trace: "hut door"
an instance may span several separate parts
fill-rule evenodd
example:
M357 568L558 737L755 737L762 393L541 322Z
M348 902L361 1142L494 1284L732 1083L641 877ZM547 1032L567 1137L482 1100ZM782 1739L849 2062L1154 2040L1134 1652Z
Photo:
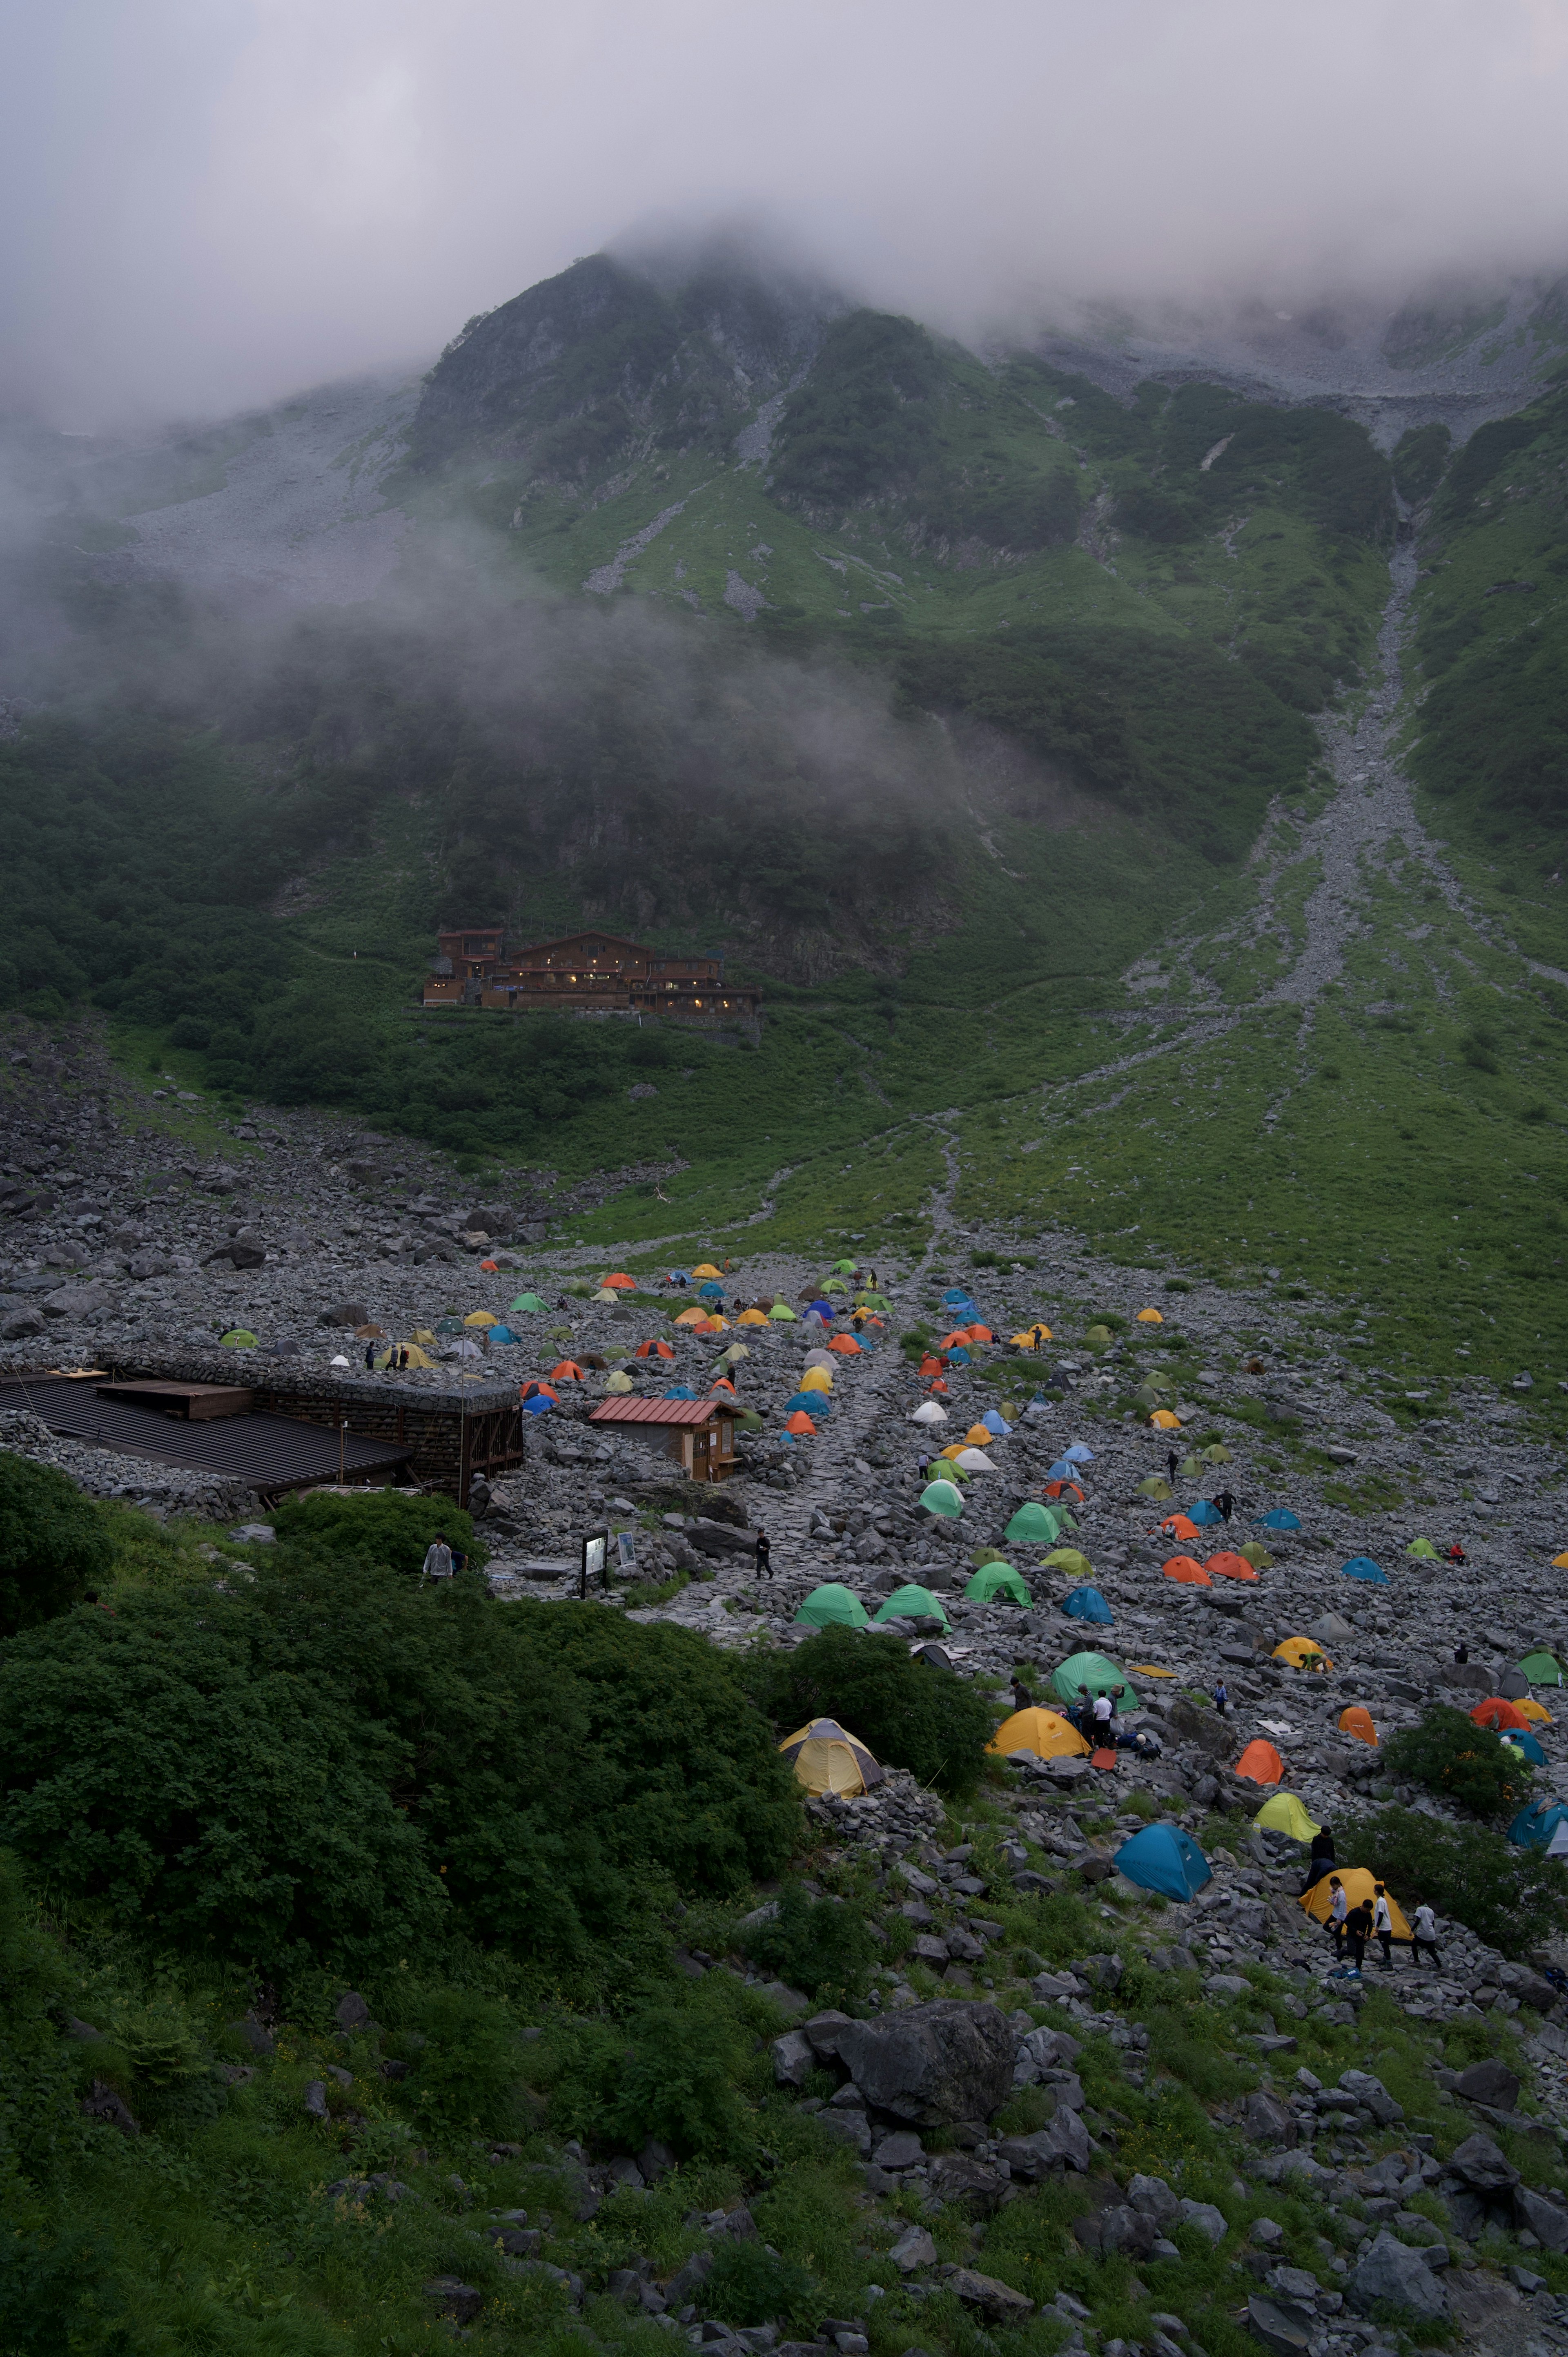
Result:
M704 1428L693 1434L693 1479L706 1480L709 1475L710 1432Z

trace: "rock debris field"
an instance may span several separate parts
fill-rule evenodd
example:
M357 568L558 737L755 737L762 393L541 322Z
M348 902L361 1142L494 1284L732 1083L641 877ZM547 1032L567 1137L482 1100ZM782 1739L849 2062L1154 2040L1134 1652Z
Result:
M266 1363L417 1394L530 1382L567 1357L588 1372L547 1416L525 1419L524 1463L475 1495L498 1600L575 1597L577 1541L596 1526L627 1532L636 1564L602 1607L692 1627L719 1647L795 1646L812 1632L795 1617L811 1589L840 1582L873 1614L906 1582L930 1591L933 1615L891 1625L910 1644L937 1638L961 1677L1022 1682L1045 1704L1054 1667L1090 1645L1126 1672L1123 1719L1155 1738L1158 1756L1015 1761L996 1794L1002 1831L987 1849L939 1846L941 1805L897 1770L863 1799L811 1803L833 1854L863 1859L918 1935L904 1964L882 1969L872 2024L806 2013L774 2049L780 2084L831 2068L840 2093L807 2097L862 2160L868 2189L995 2209L1015 2184L1070 2169L1103 2190L1079 2236L1145 2258L1205 2211L1159 2178L1111 2178L1117 2122L1086 2105L1074 2061L1086 2037L1109 2038L1133 2088L1144 2084L1148 2033L1118 1998L1123 1959L1091 1953L1021 1988L993 1958L996 1894L1112 1886L1151 1973L1197 1975L1219 2006L1264 1964L1283 1995L1247 2037L1260 2082L1232 2110L1257 2181L1310 2188L1347 2223L1321 2276L1272 2260L1263 2222L1252 2233L1251 2326L1266 2346L1334 2357L1377 2344L1379 2301L1452 2323L1477 2348L1568 2348L1552 2295L1525 2263L1501 2274L1477 2247L1500 2227L1516 2253L1568 2252L1568 2202L1524 2185L1495 2139L1520 2128L1555 2153L1568 2125L1568 2037L1545 1953L1501 1956L1453 1923L1440 1925L1440 1963L1335 1981L1326 1937L1298 1908L1303 1851L1250 1824L1265 1795L1233 1771L1254 1738L1280 1752L1286 1788L1328 1824L1371 1798L1440 1806L1383 1778L1380 1751L1340 1732L1346 1706L1364 1703L1382 1741L1437 1700L1470 1707L1537 1647L1568 1654L1554 1555L1564 1543L1558 1468L1517 1395L1461 1384L1462 1411L1410 1427L1379 1402L1391 1379L1310 1311L1201 1286L1151 1300L1148 1274L1113 1267L1055 1232L1029 1242L958 1226L941 1199L926 1257L875 1268L889 1308L834 1366L831 1405L814 1437L786 1437L786 1406L827 1331L802 1313L827 1274L822 1265L753 1253L723 1273L725 1329L699 1336L671 1321L689 1298L643 1265L635 1298L585 1298L618 1257L542 1246L546 1222L605 1199L640 1172L611 1173L576 1192L541 1171L506 1200L476 1201L435 1158L311 1114L213 1124L208 1108L165 1098L163 1118L206 1124L201 1151L185 1148L83 1030L49 1038L15 1027L0 1076L0 1446L58 1464L90 1492L266 1530L254 1497L209 1477L53 1436L11 1378L113 1363L244 1383ZM1441 2158L1371 2070L1324 2083L1291 2059L1308 2017L1354 2028L1371 1989L1386 1987L1413 2030L1518 2017L1520 2072L1492 2059L1457 2074L1434 2064L1431 2106L1469 2121L1467 2138ZM618 1368L645 1394L730 1375L748 1420L733 1480L699 1491L657 1447L585 1420ZM962 2063L1047 2098L1048 2125L1023 2137L965 2130L956 2149L929 2150L921 2129L953 2114L899 2081L941 2062L949 2014L984 2049ZM1149 1805L1194 1832L1228 1816L1238 1833L1193 1904L1157 1912L1116 1873L1112 1854ZM1064 1541L1085 1555L1112 1624L1085 1628L1061 1608L1084 1576L1005 1537L1008 1524L1073 1443L1090 1448ZM421 1372L369 1372L346 1318L399 1339L484 1308L500 1317L524 1290L545 1302L476 1367L449 1332ZM911 1422L932 1381L900 1340L918 1326L939 1345L963 1288L995 1337L945 1371L945 1426ZM952 1522L921 1510L921 1457L963 1437L988 1408L1004 1420ZM1182 1585L1163 1566L1259 1535L1254 1518L1283 1508L1301 1528L1262 1533L1272 1556L1254 1581ZM932 2268L929 2235L911 2222L897 2263L912 2284L943 2282L993 2325L1022 2298L973 2269ZM982 1604L964 1594L982 1547L1021 1573L1031 1604ZM1232 1521L1173 1542L1160 1518L1231 1492ZM1155 1375L1179 1426L1160 1432L1125 1397ZM1332 1666L1303 1674L1273 1656L1290 1636L1307 1635ZM1550 1725L1538 1784L1568 1796L1568 1758ZM742 1327L740 1308L780 1298L797 1318ZM1355 1555L1376 1562L1388 1584L1362 1585L1341 1569ZM897 2070L883 2047L902 2016L911 2042ZM1023 1354L1007 1339L1039 1320L1051 1334ZM700 2275L663 2312L699 2314ZM1085 2347L1076 2302L1061 2296L1069 2347ZM1140 1490L1176 1458L1168 1500ZM649 1338L670 1343L670 1359L631 1355ZM1445 2225L1409 2204L1435 2191ZM1222 1675L1231 1716L1208 1706Z

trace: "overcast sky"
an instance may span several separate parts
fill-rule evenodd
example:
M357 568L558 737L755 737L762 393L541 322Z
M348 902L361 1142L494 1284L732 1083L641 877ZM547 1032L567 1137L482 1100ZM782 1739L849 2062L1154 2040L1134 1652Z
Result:
M767 218L854 291L970 333L1003 313L1074 296L1212 297L1247 290L1283 305L1326 286L1400 290L1436 269L1563 268L1568 253L1568 0L0 0L6 107L0 169L0 402L31 404L67 428L229 410L362 367L424 362L466 317L605 243L647 215Z

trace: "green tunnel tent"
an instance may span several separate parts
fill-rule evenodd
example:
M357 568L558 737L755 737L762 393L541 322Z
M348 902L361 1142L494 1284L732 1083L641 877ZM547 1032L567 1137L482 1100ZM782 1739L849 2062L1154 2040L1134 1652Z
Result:
M1085 1652L1068 1657L1051 1675L1050 1685L1060 1700L1070 1705L1078 1700L1081 1689L1086 1689L1091 1696L1103 1693L1128 1698L1133 1691L1124 1674L1101 1653Z
M850 1589L839 1583L827 1583L812 1590L802 1602L795 1616L796 1622L820 1629L833 1625L863 1628L868 1625L868 1616L859 1599Z
M948 1616L940 1599L930 1591L916 1584L909 1583L900 1587L886 1598L874 1617L874 1624L878 1625L896 1619L934 1619L940 1621L944 1629L950 1625Z

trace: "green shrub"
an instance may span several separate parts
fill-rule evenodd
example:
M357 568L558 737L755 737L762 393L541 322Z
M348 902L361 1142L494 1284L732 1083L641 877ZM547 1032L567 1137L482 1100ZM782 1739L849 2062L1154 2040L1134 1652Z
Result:
M1504 1751L1495 1734L1477 1727L1466 1713L1447 1705L1430 1708L1415 1727L1400 1730L1384 1748L1383 1764L1390 1778L1417 1783L1484 1818L1498 1818L1520 1807L1529 1783L1529 1773Z
M1423 1900L1441 1916L1459 1921L1489 1944L1514 1954L1558 1933L1568 1921L1568 1867L1537 1849L1511 1845L1501 1833L1481 1824L1450 1824L1402 1807L1389 1807L1344 1824L1338 1837L1342 1854L1363 1864L1387 1883L1407 1913Z
M759 2326L779 2319L814 2328L816 2284L811 2275L759 2243L725 2238L719 2243L703 2296L707 2311L739 2329Z
M746 2046L734 2020L691 2005L671 2003L646 2008L623 2027L591 2018L570 2023L553 2039L546 2071L553 2126L621 2149L639 2150L650 2137L664 2141L683 2158L737 2158L752 2146L749 2117L735 2083L746 2061Z
M819 1716L832 1716L855 1734L882 1763L908 1768L923 1782L957 1795L972 1790L980 1778L993 1725L986 1697L954 1674L913 1662L904 1643L895 1636L832 1627L811 1638L789 1654L759 1656L746 1672L756 1699L785 1733Z
M418 1575L426 1551L439 1531L478 1570L489 1560L489 1548L476 1535L470 1514L438 1497L408 1494L389 1488L348 1497L317 1492L283 1501L273 1518L279 1538L308 1541L339 1555L352 1554L404 1574Z
M514 2021L504 2007L474 1991L442 1986L427 1991L416 1987L395 2008L391 2027L401 2030L412 2067L401 2093L424 2125L435 2133L507 2136L516 2133L521 2122L521 2083L524 2053Z
M0 1452L0 1636L7 1636L65 1613L95 1582L107 1579L113 1569L112 1548L103 1514L63 1473L8 1452Z
M876 1952L865 1919L852 1903L826 1899L812 1900L793 1882L781 1891L777 1915L745 1935L745 1950L761 1965L816 2002L841 2007L862 1993Z

